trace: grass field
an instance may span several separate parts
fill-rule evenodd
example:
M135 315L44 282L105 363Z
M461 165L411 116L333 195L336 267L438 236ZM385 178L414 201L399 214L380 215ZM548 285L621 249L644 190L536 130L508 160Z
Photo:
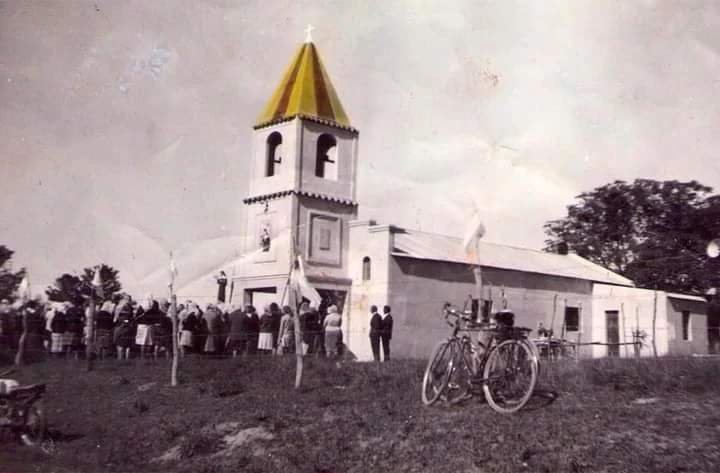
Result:
M0 470L52 472L98 471L263 472L606 472L717 472L720 466L720 359L592 361L544 366L537 392L527 408L514 415L495 414L478 396L458 406L423 407L419 399L423 362L395 360L376 369L375 364L349 363L340 369L321 360L308 360L303 390L293 391L294 361L290 358L227 359L223 360L196 358L182 362L180 387L169 387L169 361L98 362L94 371L85 374L83 362L56 360L29 365L13 376L24 383L47 382L46 407L50 425L50 439L39 449L18 446L5 440L0 451Z

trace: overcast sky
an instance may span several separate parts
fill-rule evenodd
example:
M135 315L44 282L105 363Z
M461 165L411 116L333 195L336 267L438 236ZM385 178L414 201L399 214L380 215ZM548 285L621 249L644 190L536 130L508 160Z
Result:
M16 251L15 266L27 266L36 285L48 283L60 273L104 261L121 269L121 277L138 279L164 263L168 251L210 238L230 237L242 233L252 125L304 37L305 25L314 24L314 40L352 124L360 130L359 200L361 217L438 233L462 235L469 207L476 201L486 219L487 240L541 249L545 221L563 216L574 195L619 178L694 179L720 189L720 3L683 1L553 1L331 2L277 1L35 1L0 1L0 174L2 180L0 242Z

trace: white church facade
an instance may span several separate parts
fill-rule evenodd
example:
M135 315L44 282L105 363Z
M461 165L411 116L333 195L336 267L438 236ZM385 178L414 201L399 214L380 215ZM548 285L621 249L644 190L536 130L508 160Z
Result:
M370 305L391 305L395 322L392 347L396 357L424 358L448 330L439 313L444 302L462 305L474 291L473 264L463 252L459 238L425 233L358 219L358 203L356 199L359 132L350 123L312 41L303 43L254 127L248 195L244 199L246 214L243 257L222 267L232 279L232 301L261 305L285 300L290 270L296 255L302 257L308 280L327 301L338 305L343 315L344 343L360 361L372 358L368 338ZM663 293L648 306L646 294L629 280L574 254L556 254L481 242L478 254L483 276L482 306L513 310L517 324L535 329L540 323L573 342L629 341L633 330L665 334L654 343L661 346L661 354L707 352L706 334L703 330L704 306L701 300ZM629 356L627 350L588 345L581 350L583 356ZM692 341L682 339L685 320L693 320ZM652 355L650 348L643 348L642 355ZM648 321L653 318L654 332Z

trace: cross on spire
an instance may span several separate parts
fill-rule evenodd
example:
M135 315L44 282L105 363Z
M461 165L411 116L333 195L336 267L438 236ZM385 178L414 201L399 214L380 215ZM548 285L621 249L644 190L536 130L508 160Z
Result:
M312 32L315 28L310 24L309 23L305 30L306 35L305 42L307 43L311 43L312 41Z

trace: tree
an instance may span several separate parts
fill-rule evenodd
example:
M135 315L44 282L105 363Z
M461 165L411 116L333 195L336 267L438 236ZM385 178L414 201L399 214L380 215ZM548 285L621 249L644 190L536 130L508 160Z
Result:
M105 299L109 298L123 289L118 277L119 271L105 264L100 264L100 277L102 284L102 292ZM87 293L88 295L97 266L95 267L85 268L82 277L82 285L83 289L87 288Z
M720 230L720 196L709 196L712 189L697 182L661 181L638 179L631 183L616 181L579 195L578 202L568 207L568 217L546 223L545 231L549 238L546 242L546 250L555 251L563 241L580 255L634 280L637 286L684 292L700 293L718 284L718 263L705 257L705 248L709 240L717 237Z
M20 283L25 276L26 272L24 268L20 269L19 271L13 272L11 268L11 260L14 252L5 246L0 244L0 299L7 299L11 302L15 300L17 290Z
M46 289L46 293L50 301L61 302L77 302L81 297L81 292L82 280L78 276L65 273L55 280L55 286L50 286Z
M81 276L65 273L55 280L54 286L50 286L45 290L49 300L59 302L77 302L90 296L91 291L91 287L96 267L89 267L84 269ZM122 286L119 280L117 270L105 264L100 264L100 276L102 283L102 291L105 299L109 298L122 290ZM100 297L96 295L96 302L100 302Z

